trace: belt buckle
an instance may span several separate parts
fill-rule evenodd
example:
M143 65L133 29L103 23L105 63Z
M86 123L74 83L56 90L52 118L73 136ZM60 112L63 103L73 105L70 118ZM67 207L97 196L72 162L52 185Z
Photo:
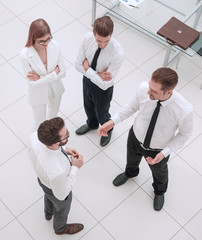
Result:
M149 151L147 150L152 150L149 148L145 148L143 145L143 143L140 143L140 145L143 149Z
M140 142L140 145L144 150L149 151L161 151L161 149L158 149L146 148L142 145L144 144Z

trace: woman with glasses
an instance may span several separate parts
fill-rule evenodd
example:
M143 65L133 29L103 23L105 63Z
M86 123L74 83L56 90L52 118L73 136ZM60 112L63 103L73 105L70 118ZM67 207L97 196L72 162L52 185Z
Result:
M56 117L59 110L62 95L65 89L61 80L66 75L63 59L58 43L52 39L50 28L46 21L42 19L39 19L32 22L29 29L28 38L25 47L21 52L21 61L24 72L28 81L28 101L32 108L34 119L34 131L39 125L39 124L48 119Z

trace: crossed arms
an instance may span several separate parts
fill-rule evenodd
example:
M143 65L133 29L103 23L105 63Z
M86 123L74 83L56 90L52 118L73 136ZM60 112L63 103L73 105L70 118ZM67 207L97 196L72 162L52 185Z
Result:
M106 71L108 70L106 69L101 73L97 72L99 73L97 73L100 78L104 81L108 81L112 80L112 76L110 72ZM85 71L87 71L90 67L89 63L87 59L85 59L82 64Z

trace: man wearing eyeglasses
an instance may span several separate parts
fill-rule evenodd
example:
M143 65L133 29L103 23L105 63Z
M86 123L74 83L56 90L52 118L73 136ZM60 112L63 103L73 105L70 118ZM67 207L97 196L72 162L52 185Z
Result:
M32 150L31 159L36 173L38 177L39 184L44 192L44 204L45 220L51 220L53 215L53 227L57 235L68 234L74 234L82 230L84 226L81 224L76 223L72 224L67 224L67 220L70 209L72 198L72 189L78 169L83 165L83 156L73 149L69 148L62 148L68 141L69 133L62 118L58 117L42 122L37 131L30 136ZM69 160L68 154L71 156Z

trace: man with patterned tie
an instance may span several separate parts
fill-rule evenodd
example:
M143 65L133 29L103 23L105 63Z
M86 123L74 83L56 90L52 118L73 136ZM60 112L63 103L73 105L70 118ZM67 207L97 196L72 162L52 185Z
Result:
M95 20L93 28L93 32L88 33L85 35L77 55L75 66L77 70L83 74L83 94L84 108L87 116L87 120L85 124L76 130L76 134L81 135L86 133L91 130L99 128L99 124L103 124L109 120L111 116L109 112L110 104L113 94L113 86L115 82L115 79L123 61L123 51L122 47L119 42L112 37L113 29L114 25L112 20L108 16L104 16ZM107 145L110 142L112 130L111 129L107 136L102 136L100 140L100 145L103 146Z
M156 70L152 75L151 79L148 84L145 82L141 84L133 100L129 104L124 107L114 116L108 122L101 126L99 133L101 135L106 136L108 131L120 122L124 120L138 111L134 123L129 132L127 146L127 162L125 172L120 174L114 179L113 183L115 186L119 186L127 182L128 179L137 176L139 173L139 165L143 155L144 156L152 172L153 180L153 186L155 195L154 200L154 209L158 211L162 209L164 202L164 193L166 192L168 184L168 170L167 163L171 152L178 150L182 147L191 134L193 126L193 110L191 104L188 102L178 93L174 89L178 81L178 74L172 69L163 67Z
M67 224L67 220L70 209L72 198L72 189L78 169L83 165L83 156L79 154L76 150L69 148L63 149L63 147L67 142L69 137L69 133L62 118L58 117L42 122L37 131L30 136L32 150L31 159L36 173L38 177L39 184L44 192L44 205L45 219L50 221L53 215L53 227L57 235L68 234L74 234L82 230L84 226L81 224L76 223L72 224ZM71 162L68 156L71 155Z

